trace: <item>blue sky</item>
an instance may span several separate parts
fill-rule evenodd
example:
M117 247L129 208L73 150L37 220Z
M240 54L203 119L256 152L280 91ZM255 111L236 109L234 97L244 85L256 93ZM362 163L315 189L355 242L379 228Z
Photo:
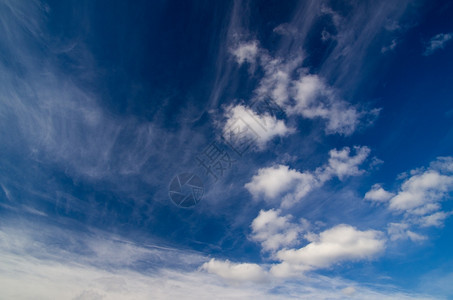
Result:
M444 1L175 1L34 1L0 0L0 287L2 299L251 299L448 299L453 297L453 240L453 100L453 3Z

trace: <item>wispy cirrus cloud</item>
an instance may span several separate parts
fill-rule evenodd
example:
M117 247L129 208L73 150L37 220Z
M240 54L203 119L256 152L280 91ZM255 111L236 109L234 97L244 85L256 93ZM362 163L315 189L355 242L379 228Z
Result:
M139 244L105 232L97 231L85 234L40 223L39 231L26 224L22 226L1 226L0 231L0 269L8 271L0 273L0 287L5 298L24 299L36 298L43 299L170 299L176 298L193 299L212 299L212 295L218 295L225 299L250 299L258 297L269 299L293 299L295 295L304 295L311 299L343 299L346 292L369 299L413 299L420 296L396 291L390 287L386 290L361 286L355 282L316 275L307 278L302 282L287 281L271 277L267 267L251 263L235 263L209 258L199 253L175 249L170 247L156 246L151 243ZM157 265L151 262L161 262Z

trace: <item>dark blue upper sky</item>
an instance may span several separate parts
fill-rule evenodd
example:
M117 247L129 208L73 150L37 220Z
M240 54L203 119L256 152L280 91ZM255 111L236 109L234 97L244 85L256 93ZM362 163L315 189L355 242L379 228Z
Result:
M0 0L0 274L0 286L5 298L117 299L172 299L176 297L210 299L219 293L228 298L250 298L365 299L452 298L453 204L453 5L451 1L237 1L22 1ZM176 205L173 201L198 202L189 208Z

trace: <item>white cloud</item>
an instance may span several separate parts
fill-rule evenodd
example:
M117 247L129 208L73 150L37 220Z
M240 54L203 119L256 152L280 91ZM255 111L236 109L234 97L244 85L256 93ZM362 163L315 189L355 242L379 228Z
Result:
M398 180L404 180L395 194L384 190L379 184L375 184L365 195L366 200L388 203L388 209L403 214L403 221L400 223L390 223L388 226L388 233L391 240L408 239L415 241L424 241L427 237L411 230L413 226L422 227L442 227L446 218L453 214L453 212L449 212L443 211L441 202L451 198L453 190L453 157L438 157L435 161L431 162L428 168L417 168L409 172L405 172L398 176Z
M294 132L294 129L287 127L283 120L277 120L276 117L266 114L260 115L253 111L253 110L242 105L237 105L235 106L230 106L226 108L225 113L227 120L223 128L223 135L228 140L242 139L251 141L257 144L259 149L263 149L267 142L278 136L285 136Z
M266 280L266 272L262 268L262 267L256 264L246 263L232 263L228 260L224 261L220 261L213 258L208 262L204 263L200 268L210 273L216 274L224 279L235 282L250 282L262 282Z
M257 174L252 177L252 181L245 185L246 189L256 198L262 196L266 199L274 199L281 196L285 193L289 192L296 193L301 197L302 197L312 189L312 186L316 185L316 180L312 174L308 173L301 173L284 165L271 166L273 167L259 169Z
M430 163L430 168L436 170L437 170L442 173L451 174L453 174L453 157L438 157L436 160Z
M346 295L351 296L355 293L356 293L356 289L353 287L347 287L343 289L342 288L342 292Z
M267 211L261 210L258 216L253 221L251 227L252 229L251 240L261 243L263 250L268 251L274 251L286 247L295 245L298 241L301 234L308 229L309 225L308 221L302 219L300 223L295 223L291 222L293 217L290 215L280 216L281 211L272 209Z
M392 198L394 194L384 190L380 184L374 184L370 190L365 194L364 199L367 200L379 202L385 202Z
M327 164L318 168L313 172L306 171L302 172L292 169L284 165L278 165L266 168L259 169L256 175L254 175L249 183L245 184L245 188L250 192L255 199L262 197L266 201L271 203L280 202L282 207L290 207L299 201L308 194L312 190L321 186L327 181L337 176L341 181L347 177L359 175L363 172L359 167L367 157L370 151L368 147L354 147L355 154L351 154L351 150L348 146L340 150L333 149L329 153L329 159Z
M343 289L354 285L356 297L370 299L413 299L418 295L402 293L392 288L363 287L356 283L336 277L332 278L315 274L306 277L303 282L285 281L270 277L266 267L253 264L236 264L208 259L192 252L154 246L152 248L125 241L118 237L99 232L84 236L59 228L47 226L43 224L24 224L21 220L21 227L6 227L5 222L0 230L0 287L4 299L173 299L184 299L193 300L212 299L213 295L223 299L294 299L294 295L303 295L309 299L344 299ZM121 254L116 253L119 248ZM200 264L206 267L199 268Z
M387 232L389 236L391 241L399 240L404 239L402 240L409 239L414 242L418 242L423 241L427 239L428 238L424 236L416 233L408 229L410 228L409 224L403 223L390 223L387 228Z
M258 48L258 42L256 41L251 41L249 42L241 43L235 48L231 50L231 52L234 56L236 60L239 65L243 64L245 62L252 64L255 62L258 54L259 49Z
M360 113L353 107L342 100L338 99L334 90L325 84L318 75L307 74L309 75L302 75L298 80L293 82L295 106L286 106L287 111L292 114L299 114L306 118L311 119L319 118L323 119L327 122L326 131L327 134L336 133L350 135L355 131L361 117Z
M451 40L453 36L452 33L440 33L431 38L427 45L426 44L425 52L422 54L426 56L433 54L436 50L444 48L446 43Z
M333 149L329 151L329 158L328 165L325 170L323 176L328 176L325 174L333 175L337 177L341 180L347 177L352 176L356 176L362 174L364 170L360 170L359 167L365 160L368 156L370 152L369 148L365 146L360 147L358 146L354 146L355 155L351 155L351 150L349 147L345 147L341 150Z
M312 236L314 239L311 243L299 249L282 250L278 252L276 256L283 262L272 267L271 272L274 275L280 277L289 277L301 272L310 270L330 267L335 264L344 261L357 261L371 258L383 251L385 247L385 240L381 232L373 230L361 231L349 225L342 224L322 232L318 235Z
M255 60L255 56L259 55L261 64L265 74L261 80L259 85L255 90L255 99L265 99L269 98L283 108L288 115L299 115L308 119L323 119L326 123L325 133L330 134L337 134L350 135L355 131L361 120L367 116L376 115L379 110L373 110L370 112L361 112L340 98L337 93L333 88L326 84L322 78L315 74L309 74L305 71L300 71L296 72L303 60L301 56L296 56L290 60L286 61L276 58L272 58L264 51L260 51L256 49L258 43L254 42L242 44L235 53L236 59L239 64L248 61L253 64Z
M273 58L268 55L263 53L260 60L262 68L264 69L265 75L260 81L259 85L254 92L257 99L265 99L270 98L271 100L284 108L289 104L287 103L291 96L291 88L293 80L292 79L293 74L302 61L302 58L298 56L288 61L284 61L281 59Z
M423 227L432 227L430 226L438 227L442 227L446 218L453 214L453 212L447 212L439 211L435 213L430 215L425 216L421 218L421 222L420 226Z
M422 173L413 175L402 184L400 190L397 195L390 200L390 209L397 210L406 210L406 211L420 207L426 204L440 201L447 196L448 192L453 191L453 176L444 175L435 170L428 170Z

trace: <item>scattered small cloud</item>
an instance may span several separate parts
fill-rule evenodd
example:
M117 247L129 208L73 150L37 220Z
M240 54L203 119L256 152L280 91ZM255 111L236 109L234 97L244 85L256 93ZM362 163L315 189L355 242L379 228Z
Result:
M237 105L233 106L228 106L225 110L225 115L227 119L223 127L223 135L227 136L231 134L235 137L240 138L247 139L255 141L259 149L264 149L267 142L278 136L287 136L295 131L293 128L287 127L283 120L278 120L276 117L269 114L259 114L247 107L242 105Z
M292 169L284 165L277 165L259 169L256 175L253 176L251 181L244 186L252 195L256 199L263 197L265 201L272 203L279 202L282 207L289 207L300 201L303 198L312 190L321 186L327 181L335 177L341 180L351 176L357 176L364 172L358 168L366 159L370 151L369 147L356 147L353 148L355 153L351 153L351 149L348 146L340 150L332 149L329 153L329 158L328 163L321 167L319 167L313 172L308 171L302 172Z
M427 56L431 55L436 51L444 48L447 42L448 42L452 39L453 35L452 33L440 33L431 38L429 42L426 45L425 50L423 54L425 56Z
M251 239L252 240L260 243L264 251L274 251L284 247L293 246L300 241L300 236L302 233L307 231L310 225L307 220L301 219L299 223L292 222L293 217L291 215L281 216L281 210L270 209L272 210L261 210L258 216L253 221L251 225L252 230Z
M238 64L241 65L245 62L247 62L251 64L254 64L258 55L259 48L258 47L258 42L256 41L252 41L248 42L240 43L238 46L231 50L231 52L234 56Z
M233 263L227 260L225 261L220 261L213 258L208 262L205 263L201 266L201 270L205 270L209 273L215 274L226 280L236 282L262 282L266 280L266 272L262 268L262 267L256 264L246 263Z
M387 230L387 232L389 236L391 241L409 239L414 242L418 242L423 241L427 239L427 237L420 235L408 229L410 228L409 224L403 223L389 223Z
M430 215L425 216L421 218L421 222L420 226L423 227L442 227L444 226L444 222L446 218L453 214L453 212L447 212L439 211L435 213Z
M344 261L354 261L370 259L374 257L385 249L385 239L382 232L371 230L361 231L349 225L341 224L322 232L318 235L311 235L312 241L307 245L299 249L281 250L276 255L282 262L272 267L271 272L274 276L281 277L289 277L305 271L324 268L328 268L337 263Z
M253 65L255 61L255 56L259 56L260 64L264 71L264 75L255 91L255 99L270 99L283 108L288 116L301 116L307 119L322 119L326 123L325 134L338 134L347 136L353 134L362 120L376 118L371 116L375 116L380 110L361 111L340 98L336 90L330 86L317 74L310 74L305 70L301 70L302 57L298 56L288 60L273 58L264 51L254 50L257 45L256 41L242 44L244 45L238 53L234 54L238 63L249 62ZM327 32L322 36L328 39Z
M394 194L384 190L380 184L376 184L372 186L372 188L365 195L364 199L367 200L378 202L386 202L391 199L394 195Z
M408 239L415 241L424 241L426 237L415 232L411 228L415 226L422 228L427 227L442 227L446 219L453 214L453 212L449 212L442 210L442 202L450 198L453 191L453 157L438 157L435 161L431 162L428 168L417 168L399 175L397 179L403 181L400 186L398 192L394 193L386 191L378 184L373 185L371 189L365 194L364 199L377 202L383 202L388 203L389 210L403 214L404 221L399 223L390 223L387 230L391 240Z
M381 49L381 53L385 53L391 51L392 51L396 48L397 44L398 44L396 39L393 39L391 43L387 46L383 46Z

